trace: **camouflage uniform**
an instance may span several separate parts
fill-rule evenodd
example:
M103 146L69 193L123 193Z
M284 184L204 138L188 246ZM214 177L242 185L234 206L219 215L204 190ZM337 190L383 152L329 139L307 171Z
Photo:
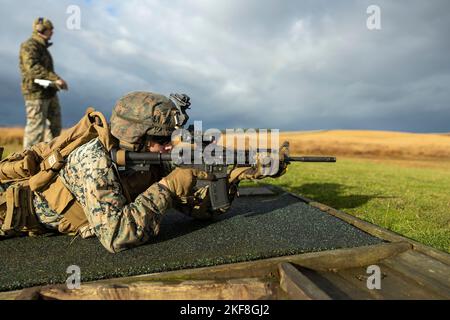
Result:
M55 81L61 78L54 72L53 60L48 48L51 44L41 37L34 31L32 37L20 45L20 53L19 64L22 77L22 93L24 97L26 107L27 121L24 139L24 148L27 148L37 143L44 141L49 141L60 134L61 128L61 118L60 107L56 92L56 88L50 87L46 88L34 83L34 79L43 79Z
M153 236L158 234L161 221L168 208L173 207L184 213L197 218L211 217L207 188L193 189L195 183L190 186L186 181L174 179L176 170L190 170L188 169L177 169L167 175L173 169L170 167L154 166L152 171L146 173L132 172L118 172L105 146L100 138L95 138L70 152L58 174L64 185L80 205L87 219L86 229L76 229L84 237L95 234L106 249L113 253L144 244ZM111 134L119 140L114 143L138 151L144 150L141 140L147 140L146 135L157 136L169 136L174 129L174 115L177 109L170 100L163 96L144 92L134 92L120 99L114 109L111 119ZM34 192L33 201L34 211L39 222L48 228L58 230L64 225L66 217L52 209L42 193ZM245 179L262 179L261 169L240 167L230 172L230 182ZM164 177L165 185L157 183Z
M124 172L118 173L109 153L99 139L95 138L71 152L66 161L65 165L59 172L59 177L82 207L89 223L89 230L86 234L96 235L104 247L111 252L117 252L140 245L148 241L150 237L158 234L161 220L164 214L173 204L171 191L157 183L163 177L173 168L156 167L145 176L137 177L140 173L131 174ZM174 115L177 110L172 101L161 95L144 92L134 92L125 96L116 103L111 119L111 134L115 136L122 147L137 151L142 145L142 138L149 134L157 136L170 136L175 126ZM47 202L39 192L35 192L33 203L36 215L41 223L50 228L57 229L64 217L50 208Z
M133 202L127 204L116 170L108 153L98 139L93 139L88 143L78 148L69 155L67 163L59 174L66 186L82 206L88 219L91 231L95 234L106 249L111 252L117 252L140 245L148 241L151 236L158 234L161 220L164 214L172 204L171 196L168 190L156 183L152 184L135 198ZM41 223L50 228L56 228L63 216L50 209L46 201L36 192L33 200L36 214Z

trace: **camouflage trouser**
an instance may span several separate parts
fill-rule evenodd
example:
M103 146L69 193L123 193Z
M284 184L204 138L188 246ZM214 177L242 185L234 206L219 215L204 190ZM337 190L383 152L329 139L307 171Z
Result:
M40 142L48 142L61 133L61 115L59 101L57 96L50 99L29 100L25 101L27 118L24 137L24 149L31 147L31 146Z

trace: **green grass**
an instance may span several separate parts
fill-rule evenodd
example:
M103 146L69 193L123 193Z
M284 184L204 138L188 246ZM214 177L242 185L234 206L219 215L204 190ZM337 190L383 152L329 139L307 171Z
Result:
M279 186L289 191L317 201L393 231L422 243L450 253L450 162L434 163L424 163L401 161L386 161L362 159L338 159L337 163L331 164L294 163L290 165L287 173L279 179L265 179L264 182Z

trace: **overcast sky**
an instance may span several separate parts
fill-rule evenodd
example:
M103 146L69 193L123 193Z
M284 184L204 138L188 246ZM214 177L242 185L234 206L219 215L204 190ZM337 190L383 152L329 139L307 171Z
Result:
M203 120L203 127L278 128L282 130L369 129L420 132L450 132L450 1L446 0L370 0L326 1L316 0L300 1L259 0L117 1L24 1L0 0L0 126L25 125L25 111L20 89L18 54L20 44L30 36L32 21L39 16L49 17L55 25L54 44L50 49L54 59L56 72L68 82L71 91L60 93L64 126L74 125L90 104L110 117L115 101L127 92L137 90L152 91L168 95L172 92L188 93L192 101L191 120ZM373 3L381 8L381 30L368 30L366 22L369 16L365 10ZM81 9L80 30L69 29L67 23L73 17L66 12L69 5L76 5Z

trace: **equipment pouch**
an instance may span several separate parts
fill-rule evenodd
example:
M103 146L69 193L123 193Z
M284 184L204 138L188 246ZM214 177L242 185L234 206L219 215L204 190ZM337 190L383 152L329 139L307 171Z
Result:
M77 201L73 201L75 202L71 203L60 222L58 226L58 231L65 234L75 234L79 232L82 233L82 230L89 228L89 223L81 205Z
M65 234L75 234L82 228L89 225L87 218L84 212L83 208L64 184L59 176L48 186L48 188L42 192L42 195L46 200L51 208L63 216L58 226L58 231Z
M0 192L0 230L5 220L6 212L7 212L6 201L6 192ZM1 230L0 233L1 235Z
M32 193L27 183L17 183L10 186L2 195L4 203L0 205L0 217L4 215L2 220L0 235L9 237L10 236L24 235L28 234L29 236L45 233L46 231L39 223L39 222L35 215L32 200ZM5 203L6 205L6 211L5 208Z
M19 180L28 178L33 175L39 171L39 162L36 155L34 151L27 149L20 153L14 153L4 159L0 163L0 183L5 183Z

